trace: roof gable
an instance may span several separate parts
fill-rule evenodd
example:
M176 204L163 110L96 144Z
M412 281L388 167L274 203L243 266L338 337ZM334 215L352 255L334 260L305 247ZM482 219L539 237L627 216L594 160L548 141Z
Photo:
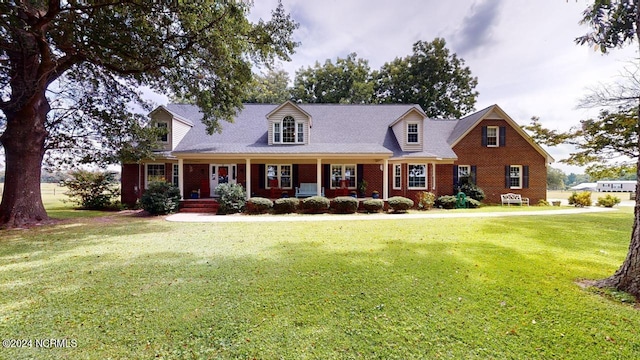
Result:
M544 157L548 163L555 161L552 156L548 153L529 136L520 126L497 105L494 104L484 109L460 119L449 137L448 142L452 148L476 127L481 121L495 119L504 120L538 152Z

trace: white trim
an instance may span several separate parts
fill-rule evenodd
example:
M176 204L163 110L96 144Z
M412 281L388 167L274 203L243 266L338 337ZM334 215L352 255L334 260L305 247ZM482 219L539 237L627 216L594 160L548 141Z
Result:
M274 121L272 127L272 138L271 140L273 144L282 144L286 145L293 144L304 144L304 139L308 134L305 133L306 126L304 121L297 121L294 117L290 115L286 115L279 121ZM293 121L293 142L284 142L284 120L290 117ZM299 129L302 125L302 137L299 136ZM276 142L276 134L280 138ZM276 125L279 127L278 131L276 131Z
M340 180L347 180L346 175L347 167L352 167L354 172L353 174L349 173L349 181L354 180L354 186L349 186L348 189L357 189L357 164L330 164L329 170L330 172L330 189L338 189L340 186L334 186L334 179L333 170L334 166L336 167L340 167Z
M402 188L402 164L393 164L393 184L392 186L393 190L401 190ZM396 185L396 180L399 175L399 185L400 186ZM399 167L399 174L396 174L396 171Z
M499 147L500 145L500 127L498 126L487 126L487 140L486 138L487 143L486 147ZM489 135L489 130L495 130L495 144L490 144L489 141L490 136Z
M431 185L432 190L435 190L436 188L436 165L435 163L431 163L432 173L432 183L431 181L432 187Z
M247 157L245 164L246 169L245 170L245 181L246 197L247 199L251 198L251 159Z
M509 165L509 188L512 189L522 189L523 187L523 166L521 165ZM518 168L518 176L519 186L511 186L511 179L515 178L517 178L512 176L511 169L514 168Z
M383 170L383 195L382 193L383 200L387 200L388 199L389 191L389 186L388 182L389 182L388 172L389 163L387 159L384 159Z
M406 123L405 136L405 143L408 145L416 145L420 144L420 125L418 122L412 121L413 122L408 122ZM416 141L409 141L409 136L415 134L416 136ZM409 127L413 125L415 125L416 129L414 133L409 131Z
M407 189L412 190L424 190L428 189L428 169L427 164L407 164ZM425 182L424 186L410 186L410 182L411 174L410 167L413 167L412 166L416 167L417 166L422 166L424 170L424 175L419 177L424 177L424 182Z
M269 167L271 166L275 167L275 173L272 177L276 178L278 182L278 188L285 189L293 189L293 164L265 164L265 189L272 189L269 185ZM286 187L282 187L282 167L289 166L290 172L288 176L290 180L290 186Z
M167 176L166 171L166 167L164 163L145 163L144 177L145 179L145 189L149 188L148 187L149 179L149 172L148 174L149 165L160 166L162 166L163 170L163 173L164 181L167 181L166 176Z
M184 178L183 174L184 164L184 160L180 158L178 161L179 171L178 186L180 190L180 193L181 199L184 199Z

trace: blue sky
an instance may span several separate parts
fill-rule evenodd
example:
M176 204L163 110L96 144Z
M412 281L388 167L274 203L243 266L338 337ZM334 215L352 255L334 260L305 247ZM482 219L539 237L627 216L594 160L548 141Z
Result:
M539 116L543 125L550 128L564 130L597 113L597 109L576 109L577 102L588 93L588 88L615 81L638 55L634 46L613 50L609 55L603 55L590 47L575 45L574 39L588 31L589 27L578 24L583 11L593 1L577 0L386 0L282 0L284 7L300 25L294 39L302 43L290 61L279 65L293 77L297 69L338 57L346 57L351 51L368 60L372 69L376 69L395 58L409 55L413 43L419 40L430 41L437 37L445 38L449 49L463 58L479 82L477 89L480 94L475 108L479 110L493 104L499 104L518 124L527 124L532 116ZM277 0L255 0L251 18L269 19L271 10L277 6ZM546 149L558 160L567 156L570 148L562 146ZM554 163L554 167L562 168L566 172L583 170Z

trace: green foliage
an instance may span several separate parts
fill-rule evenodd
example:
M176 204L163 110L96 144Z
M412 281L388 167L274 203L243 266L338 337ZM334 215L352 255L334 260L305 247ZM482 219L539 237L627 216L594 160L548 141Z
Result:
M269 199L260 197L253 197L246 201L245 208L245 212L249 214L263 214L269 212L274 206L273 202Z
M366 199L368 200L363 201L363 207L367 213L377 213L383 210L384 206L384 201L381 199Z
M435 199L436 197L434 193L424 191L423 192L419 192L417 196L417 205L418 209L423 210L428 210L432 209L435 203Z
M330 205L330 201L328 198L320 196L314 196L307 198L303 199L300 203L299 209L305 213L313 214L324 213L329 209Z
M292 93L294 99L307 103L371 103L373 99L373 84L371 80L370 69L367 60L359 59L356 53L351 53L345 59L337 58L335 64L328 58L322 66L318 61L313 67L297 70Z
M299 199L295 198L282 198L274 200L273 209L274 213L279 214L286 214L293 213L297 212L299 207L300 203Z
M484 191L470 180L468 177L461 179L461 184L458 191L465 193L467 198L472 198L480 202L484 200L485 196Z
M177 187L165 182L150 182L148 187L141 196L140 203L143 209L151 214L158 215L166 214L174 212L178 209L181 196L180 195L180 191Z
M467 199L466 197L467 205L470 208L478 208L482 205L481 202L475 199L468 197Z
M242 212L246 202L246 194L242 185L238 184L223 183L217 186L214 191L219 197L218 202L220 205L218 212L220 214L230 214Z
M76 170L69 173L70 178L62 181L61 185L67 188L65 194L71 198L70 201L79 205L84 209L95 210L99 210L111 208L116 205L115 201L120 194L118 181L115 173L106 171L96 171Z
M367 186L368 188L368 182L365 180L363 179L357 184L358 192L363 195L366 194Z
M577 207L581 207L590 206L592 205L591 192L587 191L583 191L581 192L573 192L571 196L568 199L568 201L569 205L573 205Z
M453 54L447 49L445 40L441 38L435 38L432 42L418 41L413 46L413 54L404 58L397 58L391 62L383 65L380 71L373 75L376 80L376 96L378 101L382 103L394 103L419 104L428 116L434 118L459 118L474 110L478 92L474 90L477 84L477 78L472 76L469 68L464 66L464 60Z
M605 195L607 196L602 197L598 197L597 206L601 206L610 208L620 203L621 199L617 197L610 194Z
M447 195L439 197L436 201L436 206L443 209L454 209L456 205L457 201L457 200L456 196L448 195Z
M396 196L389 198L387 201L389 208L393 210L393 212L398 213L402 213L413 207L414 203L414 201L405 197L397 196Z
M567 176L562 170L550 167L547 167L547 190L564 190L566 187Z
M342 196L334 198L330 202L330 208L334 213L341 214L351 214L356 213L359 205L359 203L357 199L353 197L349 196Z
M291 98L289 87L288 89L289 75L286 71L281 69L277 70L270 69L265 73L258 75L254 74L250 87L249 92L244 102L251 103L278 104L283 103Z
M544 199L540 199L537 204L539 206L551 206L551 205L548 201Z

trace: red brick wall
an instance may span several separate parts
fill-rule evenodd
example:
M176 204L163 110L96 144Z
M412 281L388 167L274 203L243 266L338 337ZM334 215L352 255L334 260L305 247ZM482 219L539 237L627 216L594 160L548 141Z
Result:
M135 205L136 202L139 197L140 193L138 176L139 172L143 176L144 167L137 164L123 164L121 170L121 203L131 206Z
M533 148L533 146L505 121L499 120L484 120L453 148L458 157L457 165L477 165L477 184L485 193L486 197L485 202L490 203L500 203L500 194L511 192L520 194L524 197L529 197L531 204L535 204L541 199L546 199L546 169L545 158ZM510 189L505 186L505 165L529 165L529 188L517 189ZM482 126L506 126L506 147L483 147L481 143L482 135ZM449 172L451 177L447 185L446 181L440 184L453 192L453 171L451 168L442 172Z
M184 190L183 198L190 198L192 191L196 190L201 189L201 183L203 180L208 181L209 179L209 164L189 164L185 163L183 172ZM209 197L210 194L201 192L201 197L205 198Z

